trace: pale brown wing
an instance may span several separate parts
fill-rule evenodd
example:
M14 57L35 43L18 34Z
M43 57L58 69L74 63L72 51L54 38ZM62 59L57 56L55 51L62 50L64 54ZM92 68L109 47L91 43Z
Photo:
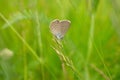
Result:
M68 20L58 21L60 20L53 20L50 25L50 30L54 36L55 36L59 39L63 38L65 34L68 30L70 26L70 23L72 23Z
M60 29L61 33L61 35L63 38L65 34L68 30L70 26L71 22L68 20L64 20L60 22L61 30Z
M61 33L60 29L61 31L61 29L59 20L53 20L50 24L50 30L52 33L52 34L56 36L58 33Z

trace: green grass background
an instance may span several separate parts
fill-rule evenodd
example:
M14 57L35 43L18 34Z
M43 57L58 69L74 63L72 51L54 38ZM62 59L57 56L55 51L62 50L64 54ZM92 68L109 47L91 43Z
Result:
M0 0L0 52L6 48L7 48L13 52L13 56L9 59L5 60L0 56L0 80L120 80L120 42L120 1L118 0ZM65 66L67 74L65 75L62 67L62 63L59 57L56 52L52 47L59 46L54 43L52 35L49 29L50 22L55 19L59 19L62 20L67 19L71 21L71 25L70 28L62 41L63 47L61 52L71 60L76 70L81 76L77 75L74 70L72 70L69 66ZM5 57L8 55L4 56Z

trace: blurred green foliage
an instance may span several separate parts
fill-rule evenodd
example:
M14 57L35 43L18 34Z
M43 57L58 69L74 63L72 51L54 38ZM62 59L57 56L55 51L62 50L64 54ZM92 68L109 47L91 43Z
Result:
M78 72L82 74L83 80L120 80L120 57L119 59L120 53L120 15L120 0L0 0L0 80L65 80L65 76L67 80L79 80L74 72L70 68L66 66L66 70L67 74L64 76L62 68L62 63L54 50L51 46L54 46L53 38L50 32L49 27L50 22L55 19L61 19L59 20L67 19L71 21L71 26L69 30L62 41L63 45L63 54L69 58L72 62ZM9 57L9 52L14 53L7 59L3 59L1 55L6 48L10 51L5 52L4 52L7 57ZM91 14L91 10L93 11Z

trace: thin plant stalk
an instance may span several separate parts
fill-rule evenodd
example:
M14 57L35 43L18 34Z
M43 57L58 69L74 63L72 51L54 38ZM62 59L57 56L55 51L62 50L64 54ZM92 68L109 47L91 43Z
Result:
M89 36L88 45L88 50L87 54L88 52L87 57L87 62L88 62L92 51L93 45L92 41L93 43L94 34L94 28L95 20L95 16L92 12L91 19L91 23Z
M43 54L42 45L41 34L40 30L41 31L40 25L40 21L39 17L38 12L35 13L36 17L36 21L37 25L36 27L37 33L38 42L38 46L40 51L40 57L42 58L43 57L42 52ZM42 76L42 80L46 80L43 78L45 78L44 69L44 67L42 63L41 65L41 70Z
M5 78L4 76L5 80L9 80L10 78L9 70L7 64L8 63L3 60L1 63L1 67L5 75Z
M95 20L95 16L93 12L91 15L91 23L89 36L88 45L88 49L86 63L85 68L86 76L85 74L86 80L89 80L90 79L88 67L88 63L92 52L93 45L92 41L93 43L94 33L94 28Z
M97 72L106 80L110 80L111 79L107 76L106 76L104 72L98 68L93 64L90 65L91 67L92 68Z
M96 46L94 42L94 46L100 58L102 63L103 63L105 69L109 77L109 80L112 80L112 78L108 68L107 67L107 66L104 62L104 60L101 53L103 53L103 52L98 50L97 46Z
M34 57L35 59L39 61L39 63L42 63L42 59L39 58L36 53L30 46L23 38L15 29L4 16L0 13L0 17L10 26L10 28L18 37L25 45L31 52L31 53Z
M64 66L63 66L65 69L64 65L65 66L69 67L76 75L79 79L80 80L83 78L81 74L77 71L73 64L71 60L63 54L62 50L63 46L60 40L55 39L54 41L55 41L56 46L54 47L52 47L56 52L62 63Z
M29 80L27 78L28 75L27 75L28 73L27 73L27 57L25 52L23 52L23 55L24 55L24 80ZM25 51L25 50L22 50ZM23 48L24 49L24 48Z
M28 68L27 61L27 55L25 51L25 47L23 43L22 47L23 45L22 51L23 55L24 67L24 80L28 80L28 77L27 79L28 76L28 72L27 74L28 70L27 72ZM23 38L25 38L25 34L22 33Z

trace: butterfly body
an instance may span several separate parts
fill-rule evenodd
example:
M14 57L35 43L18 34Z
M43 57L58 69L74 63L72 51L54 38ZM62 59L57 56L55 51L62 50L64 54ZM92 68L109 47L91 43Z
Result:
M70 26L70 23L72 23L68 20L61 20L61 21L57 19L55 20L53 20L50 24L50 29L51 33L59 39L62 39L63 38L65 34L68 30Z

